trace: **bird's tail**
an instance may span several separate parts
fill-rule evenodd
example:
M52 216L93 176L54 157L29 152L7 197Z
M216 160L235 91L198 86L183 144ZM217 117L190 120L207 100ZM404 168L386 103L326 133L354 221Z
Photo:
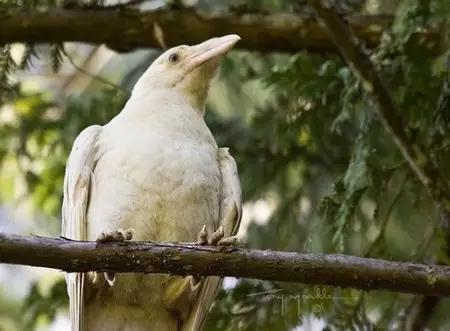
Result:
M84 315L84 299L83 297L85 273L71 273L66 275L67 287L68 292L70 301L70 313L71 327L71 331L84 331L83 325Z
M186 321L182 326L181 331L197 331L202 330L205 323L207 314L212 304L220 289L222 282L222 278L218 277L207 277L201 281L200 287L201 285L200 291L197 297L194 305Z

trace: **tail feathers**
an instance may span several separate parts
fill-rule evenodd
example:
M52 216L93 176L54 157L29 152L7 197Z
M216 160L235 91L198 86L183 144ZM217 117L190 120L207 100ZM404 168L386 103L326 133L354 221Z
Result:
M183 324L180 331L197 331L202 330L204 323L205 323L207 314L217 294L220 289L222 282L222 278L218 277L208 277L202 281L201 288L194 305L187 319Z
M84 273L74 273L70 274L67 274L66 278L67 282L68 291L70 302L70 311L71 327L71 331L84 331L83 325L84 317L84 300L83 296L85 275Z

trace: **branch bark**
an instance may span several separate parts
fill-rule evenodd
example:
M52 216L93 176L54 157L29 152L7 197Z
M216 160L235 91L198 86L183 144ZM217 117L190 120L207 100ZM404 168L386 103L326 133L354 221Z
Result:
M113 49L125 51L140 47L161 47L154 33L156 23L164 33L165 44L169 47L181 44L194 44L215 36L236 33L243 38L237 46L244 49L266 52L276 51L293 52L305 49L317 52L337 51L324 29L311 18L305 15L282 13L273 14L253 13L242 14L231 12L203 12L193 9L176 10L167 8L151 11L140 11L133 9L124 9L105 8L101 9L50 9L44 12L18 10L0 11L0 44L18 42L39 43L64 42L68 41L107 45ZM370 16L353 15L347 18L359 37L366 42L367 47L373 47L378 44L382 33L392 22L392 17L384 15ZM430 31L422 32L428 35Z
M343 255L303 254L291 252L252 250L237 248L225 248L177 243L155 243L133 242L111 243L98 245L96 242L76 241L60 238L29 237L14 235L0 234L0 263L19 264L59 269L70 272L104 271L125 272L165 273L178 275L229 276L281 281L357 288L366 290L375 289L440 296L450 296L450 266L437 266L354 257Z

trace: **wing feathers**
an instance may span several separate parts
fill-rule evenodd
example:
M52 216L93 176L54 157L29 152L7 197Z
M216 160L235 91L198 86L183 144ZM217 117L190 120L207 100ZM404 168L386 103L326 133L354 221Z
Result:
M90 192L91 175L95 165L95 152L96 140L101 128L100 126L90 126L80 133L74 143L71 153L67 162L64 183L64 196L62 208L62 235L68 238L79 240L87 240L87 220L86 218ZM67 288L70 301L70 314L72 331L82 331L83 327L83 315L84 311L83 294L85 274L77 273L66 274Z
M242 215L242 197L241 188L236 165L234 158L230 154L228 148L220 148L218 152L218 157L222 180L222 196L220 206L220 217L219 217L221 224L224 228L226 237L237 234Z
M224 228L225 237L231 236L237 233L242 215L242 203L241 188L237 171L237 167L235 161L228 151L228 148L220 148L218 151L218 161L221 174L221 196L220 203L219 222ZM192 310L181 330L184 331L197 331L202 329L209 309L215 298L220 288L223 279L219 277L207 277L200 282L202 282L199 294L197 297Z

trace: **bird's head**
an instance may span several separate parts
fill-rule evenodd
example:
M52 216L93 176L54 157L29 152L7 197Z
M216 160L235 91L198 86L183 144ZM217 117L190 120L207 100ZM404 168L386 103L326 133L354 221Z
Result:
M215 74L221 59L241 38L237 35L233 34L217 38L213 38L197 45L191 46L183 45L171 48L158 57L151 65L138 81L133 90L133 95L143 96L156 90L170 89L181 94L198 110L203 111L208 90L211 81Z

